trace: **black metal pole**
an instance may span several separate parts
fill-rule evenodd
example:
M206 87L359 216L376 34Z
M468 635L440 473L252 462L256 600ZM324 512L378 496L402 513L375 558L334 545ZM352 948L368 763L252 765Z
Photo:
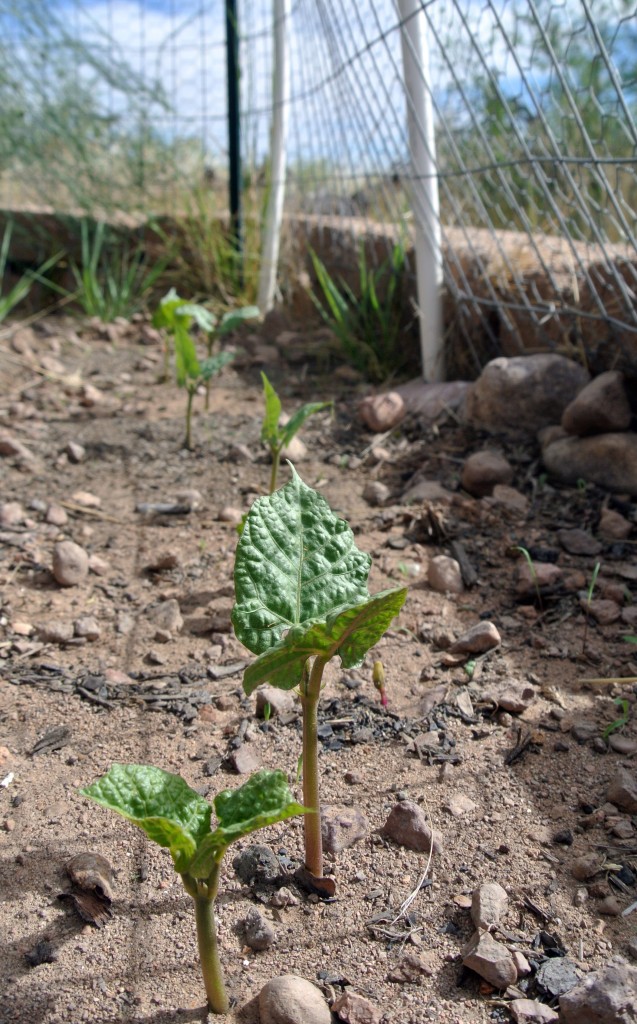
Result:
M226 34L227 68L228 120L230 230L237 256L237 267L240 280L242 279L242 245L240 124L239 77L239 59L237 5L235 0L226 0Z

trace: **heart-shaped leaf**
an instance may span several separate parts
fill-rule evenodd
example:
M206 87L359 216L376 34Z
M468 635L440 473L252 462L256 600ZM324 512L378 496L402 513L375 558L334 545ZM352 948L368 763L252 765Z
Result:
M256 830L297 815L306 813L307 809L292 799L285 774L280 771L262 770L251 776L249 780L237 789L221 791L213 800L219 823L217 828L204 839L189 867L189 874L196 878L205 878L209 876L215 861L219 861L230 844Z
M260 654L277 644L285 630L303 623L324 619L333 612L368 597L367 581L371 563L370 556L357 548L349 525L334 514L323 497L306 485L292 467L292 479L287 485L270 495L256 500L250 510L237 549L235 563L235 603L232 620L237 637L253 653Z
M200 366L200 372L203 380L208 380L217 375L223 368L234 360L236 353L227 351L223 351L215 354L205 359Z
M217 334L222 335L230 332L238 328L244 321L257 318L261 315L259 308L255 306L248 306L243 308L228 311L222 318L217 329Z
M367 651L378 642L402 607L407 596L407 588L401 588L382 592L361 603L332 613L322 622L315 622L292 628L280 642L265 652L245 670L243 684L245 692L250 695L256 687L266 682L283 689L291 689L299 684L308 657L320 656L326 661L339 654L343 668L352 668L361 664Z
M206 333L212 333L217 323L216 317L207 309L203 306L195 303L184 302L176 309L176 314L181 317L187 318L191 321L194 320L201 329Z
M211 806L179 776L151 766L115 764L106 775L80 792L108 809L115 811L141 828L151 840L169 849L177 871L184 874L202 840L210 833Z

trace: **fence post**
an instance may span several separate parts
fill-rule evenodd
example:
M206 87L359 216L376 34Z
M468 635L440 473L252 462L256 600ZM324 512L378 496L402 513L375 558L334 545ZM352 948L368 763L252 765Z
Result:
M226 22L227 95L228 99L228 135L230 231L236 253L238 277L242 281L242 247L240 125L239 66L239 50L237 8L236 0L226 0L225 6Z
M288 26L292 0L274 0L273 107L273 116L271 130L270 191L267 208L259 276L258 305L263 315L273 307L275 294L286 179L286 155L290 86L288 42Z
M443 380L445 375L443 343L441 286L442 282L442 260L435 138L428 49L425 18L420 0L397 0L401 23L401 42L410 156L410 194L415 224L415 250L423 377L430 382Z

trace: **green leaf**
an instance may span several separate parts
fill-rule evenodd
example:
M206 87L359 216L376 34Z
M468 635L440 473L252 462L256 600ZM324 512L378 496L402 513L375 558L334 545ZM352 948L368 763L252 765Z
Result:
M165 328L171 331L175 330L175 318L176 310L184 304L184 300L179 296L174 287L160 300L159 305L153 317L153 326L157 328Z
M280 444L280 439L279 420L282 409L281 402L277 393L271 384L265 373L261 372L264 392L265 412L261 432L261 438L262 442L272 448L278 448Z
M221 791L213 800L219 823L217 828L204 839L189 867L189 872L195 879L208 877L215 861L219 861L231 843L261 828L300 814L306 813L307 809L294 800L290 792L285 774L280 771L263 770L252 775L248 781L237 789Z
M229 311L222 317L217 330L217 335L222 335L230 332L236 329L246 320L259 318L260 314L259 308L255 306L249 306L243 308Z
M149 839L170 850L177 871L183 873L187 868L197 848L210 831L211 806L179 776L151 766L115 764L106 775L80 792L103 806L120 814L142 829Z
M284 631L300 624L323 619L335 610L368 598L367 581L371 563L371 557L357 548L349 525L334 514L323 497L306 485L291 466L293 476L289 483L271 495L257 499L250 509L236 552L234 577L236 601L231 617L237 638L253 653L260 654L278 642Z
M220 373L223 368L235 359L236 353L227 351L223 351L211 356L205 359L200 366L200 373L203 380L208 380Z
M333 406L333 402L328 401L326 402L319 402L309 403L303 406L293 415L289 421L281 431L281 438L283 446L287 446L307 419L312 415L322 410Z
M216 316L202 305L192 303L184 302L177 309L177 314L182 317L187 317L195 321L202 330L207 333L212 333L217 323Z
M361 603L337 611L328 616L324 622L315 622L291 629L279 643L265 652L245 670L243 684L245 692L250 695L256 687L266 682L283 689L291 689L299 684L308 657L319 656L327 660L338 654L344 668L352 668L361 664L367 651L378 642L402 607L407 595L406 587L382 592Z
M184 386L188 380L197 381L201 375L201 368L198 360L194 342L188 330L184 319L177 317L174 336L176 372L178 386Z

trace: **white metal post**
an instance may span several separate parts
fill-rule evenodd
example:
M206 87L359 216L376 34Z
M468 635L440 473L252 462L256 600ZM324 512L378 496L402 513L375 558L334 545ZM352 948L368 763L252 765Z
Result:
M426 21L420 0L396 0L401 22L401 40L409 141L411 182L410 194L415 224L415 249L423 377L429 382L440 381L445 377L441 294L442 278L442 259L436 153Z
M290 89L288 34L291 0L274 0L273 7L274 20L273 33L274 38L273 55L273 115L271 135L271 179L262 248L258 295L258 306L263 314L273 308L275 293L286 180L286 152Z

